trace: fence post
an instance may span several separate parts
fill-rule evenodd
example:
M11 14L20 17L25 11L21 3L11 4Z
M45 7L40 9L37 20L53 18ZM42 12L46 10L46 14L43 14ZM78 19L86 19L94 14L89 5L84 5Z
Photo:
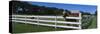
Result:
M79 13L79 19L80 17L79 21L80 25L79 23L79 29L82 29L81 24L82 26L81 18L82 20L81 13Z
M37 20L38 25L37 25L39 28L39 17L38 15Z
M26 25L26 21L25 19L25 23ZM27 15L25 18L26 20Z
M55 30L56 32L57 24L57 15L55 18Z

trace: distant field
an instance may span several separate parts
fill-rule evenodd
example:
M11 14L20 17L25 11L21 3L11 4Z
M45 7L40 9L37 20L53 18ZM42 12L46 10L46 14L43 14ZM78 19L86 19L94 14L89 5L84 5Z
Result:
M89 29L93 28L97 28L97 17L94 17L92 20L91 25L87 28Z
M90 29L97 28L97 17L96 16L92 16L88 18L84 18L82 24L82 28L85 29ZM85 21L84 22L84 20L85 20Z

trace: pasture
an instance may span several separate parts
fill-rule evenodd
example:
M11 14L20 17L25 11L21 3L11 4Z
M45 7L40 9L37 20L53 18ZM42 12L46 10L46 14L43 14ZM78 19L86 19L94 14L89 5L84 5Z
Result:
M73 22L72 24L71 22L65 22L65 23L67 23L67 24L64 24L64 20L63 19L61 19L61 17L57 17L60 18L60 19L56 19L58 21L58 20L61 20L61 22L58 22L58 23L54 23L55 22L55 18L53 16L50 18L48 17L46 19L42 19L42 18L46 18L42 16L42 18L40 18L40 19L42 19L42 20L39 20L39 23L43 23L43 24L51 24L51 25L55 25L56 24L56 25L63 25L63 26L67 26L67 28L63 28L63 27L51 27L50 25L49 26L42 26L38 24L36 25L37 24L21 23L21 22L12 22L13 23L13 33L17 33L18 32L18 33L22 33L22 32L44 32L45 31L77 30L78 29L68 28L68 26L79 27L78 25L75 25L75 24L80 24L80 23L75 23ZM96 26L96 17L91 17L90 19L89 17L81 17L85 19L82 19L82 25L81 25L82 26L82 29L97 28L95 27ZM35 22L38 23L38 21L37 20L34 20L34 19L37 19L37 18L34 18L34 19L33 18L30 18L30 17L33 17L31 16L29 17L27 16L27 19L24 18L23 17L18 17L16 18L15 17L11 19L16 19L17 21L26 21L26 22L28 21L28 22L30 22L30 21L34 23ZM53 20L53 21L48 21L48 20ZM42 21L47 21L47 22L42 22ZM80 19L76 17L76 19ZM38 17L38 16L35 16L35 17ZM31 19L33 19L33 21ZM86 20L84 21L84 20ZM84 25L85 24L85 26ZM17 15L18 16L18 15ZM26 16L25 17L26 17ZM68 17L67 17L68 18ZM71 17L72 18L72 17ZM39 19L39 18L38 18ZM75 19L75 18L74 18ZM92 21L92 22L91 22ZM89 24L89 25L88 25Z

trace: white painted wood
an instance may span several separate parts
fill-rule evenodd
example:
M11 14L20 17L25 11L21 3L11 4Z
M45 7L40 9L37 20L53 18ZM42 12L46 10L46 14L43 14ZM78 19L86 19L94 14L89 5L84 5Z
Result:
M58 18L63 19L63 17L61 16L44 16L32 15L12 15L12 18L11 18L13 22L19 22L24 23L33 24L46 26L51 26L55 27L56 30L56 27L67 28L79 29L83 29L81 27L82 23L81 25L81 21L82 17L81 19L81 13L79 13L79 17L66 17L66 19L76 19L80 21L78 22L72 22L60 21L57 20ZM74 24L79 25L79 27L71 26L69 26L57 25L57 23L70 24ZM52 18L56 20L41 20L38 18ZM44 24L39 22L45 22L56 23L54 25L52 24ZM35 19L31 19L31 17L35 17ZM32 21L37 21L37 23L35 22L29 22ZM18 17L22 17L23 18L18 18ZM27 19L27 17L28 17L28 18ZM18 20L19 20L20 21L18 21ZM21 21L22 20L24 21ZM28 20L28 21L27 22L27 20Z
M16 16L17 17L37 17L35 18L39 17L35 15L12 15L12 17ZM55 17L60 18L64 18L61 16L39 16L40 19L41 18L57 18ZM82 18L76 17L66 17L66 19L80 19Z
M11 18L13 19L17 20L15 19L24 20L36 21L44 22L48 22L55 23L55 21L56 20L40 20L34 19L30 19L18 18ZM58 23L70 24L81 24L78 22L70 22L60 21L56 21Z
M79 25L79 29L82 29L81 24L82 26L81 19L79 19L79 23L80 23ZM81 18L81 13L79 13L79 18Z
M11 20L14 22L18 22L31 24L39 25L48 26L59 27L64 28L68 28L79 29L79 27L67 26L58 25L56 26L57 25L47 24L39 23L29 22L23 21Z

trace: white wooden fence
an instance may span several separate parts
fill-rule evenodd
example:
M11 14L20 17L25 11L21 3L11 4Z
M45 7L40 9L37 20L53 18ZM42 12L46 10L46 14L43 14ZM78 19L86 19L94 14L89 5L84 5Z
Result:
M62 21L58 21L57 18L59 18L63 19L63 17L61 16L43 16L31 15L12 15L12 19L11 17L13 23L14 22L18 22L31 24L40 25L47 26L51 26L57 28L55 27L68 28L77 29L81 29L81 21L82 17L81 19L81 13L79 13L79 17L66 17L66 19L76 19L80 21L78 22L70 22ZM69 26L59 25L57 23L70 24L75 24L79 26L77 27L73 26ZM52 18L56 20L41 20L38 18ZM39 23L40 22L45 22L56 23L53 25L54 24L49 24ZM29 19L33 17L34 17L37 19ZM35 22L30 22L33 21L37 21L37 23ZM18 17L22 17L23 18L18 18ZM24 21L21 21L22 20ZM29 21L26 21L27 20Z

